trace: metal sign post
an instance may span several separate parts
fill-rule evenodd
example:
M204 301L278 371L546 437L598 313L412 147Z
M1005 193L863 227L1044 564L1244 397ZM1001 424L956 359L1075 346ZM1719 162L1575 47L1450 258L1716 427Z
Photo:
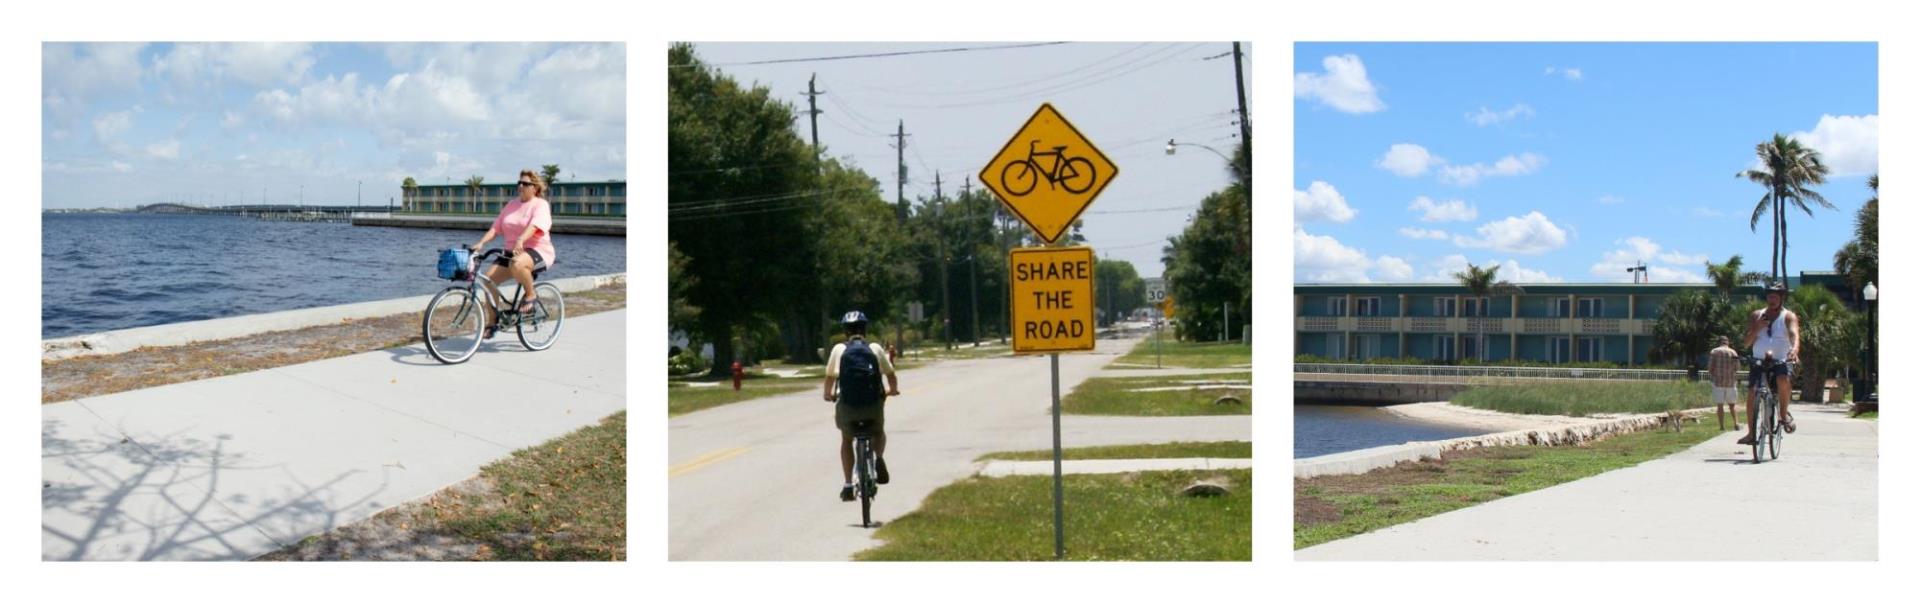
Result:
M1052 416L1053 470L1054 476L1053 487L1054 509L1054 553L1056 559L1064 559L1064 506L1062 465L1061 416L1059 365L1059 353L1050 354L1052 379Z

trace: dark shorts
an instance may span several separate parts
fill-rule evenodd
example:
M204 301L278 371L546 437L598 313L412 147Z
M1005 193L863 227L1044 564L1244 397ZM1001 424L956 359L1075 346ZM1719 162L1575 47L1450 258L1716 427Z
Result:
M1771 385L1777 385L1777 378L1784 377L1791 379L1794 372L1794 363L1776 362L1773 367L1771 374L1772 379L1768 379L1765 371L1760 366L1753 366L1750 370L1748 385L1750 389L1757 388L1763 381Z
M885 403L857 406L835 402L835 424L843 434L848 436L859 435L855 430L855 423L861 421L871 421L864 431L868 434L884 434L884 413Z
M530 255L534 264L534 268L532 274L536 277L548 269L548 265L545 259L537 250L531 249L525 249L524 253ZM496 257L494 263L499 266L506 267L511 267L511 262L503 254Z

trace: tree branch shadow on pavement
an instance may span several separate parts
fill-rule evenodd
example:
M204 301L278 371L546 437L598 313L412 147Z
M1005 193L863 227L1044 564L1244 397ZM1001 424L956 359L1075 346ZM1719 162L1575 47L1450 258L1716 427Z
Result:
M363 495L342 503L334 487L361 470L344 472L318 485L305 484L282 464L252 465L246 455L226 452L227 433L209 441L176 433L126 436L123 431L96 427L91 433L70 435L61 420L42 420L43 490L42 560L241 560L269 552L284 544L264 527L277 527L287 534L319 533L337 526L345 510L369 503L390 485L383 468L381 482ZM282 488L284 494L255 501L243 493L216 497L222 478L235 471L277 471L286 473L293 486ZM56 521L62 515L81 518L79 529L70 521Z

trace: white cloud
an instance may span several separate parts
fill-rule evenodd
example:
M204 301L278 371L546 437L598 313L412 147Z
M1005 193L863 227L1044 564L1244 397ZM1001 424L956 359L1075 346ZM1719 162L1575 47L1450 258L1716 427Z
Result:
M1605 205L1614 205L1624 203L1627 199L1611 195L1603 195L1598 200L1599 203Z
M172 160L178 158L181 144L178 140L166 140L168 141L158 142L151 144L146 147L146 152L149 157L159 159Z
M1424 174L1432 167L1446 164L1445 160L1432 154L1425 148L1417 144L1400 143L1392 145L1375 165L1403 177L1412 177Z
M1397 257L1384 255L1378 257L1374 263L1375 272L1384 280L1391 281L1405 281L1413 275L1413 267L1402 259Z
M1822 159L1830 169L1833 176L1857 176L1878 173L1878 144L1879 136L1877 115L1855 116L1822 115L1812 132L1795 132L1790 136L1819 151Z
M111 164L112 169L118 172L129 172L132 170L132 166L126 162L118 161L113 161Z
M1327 221L1343 223L1352 219L1356 213L1333 186L1323 181L1313 181L1306 191L1294 190L1294 211L1296 221Z
M221 123L224 128L237 128L244 125L246 121L244 115L231 111L225 111Z
M1398 232L1401 235L1408 238L1417 239L1446 240L1450 238L1449 233L1443 230L1433 230L1405 227L1401 227Z
M1456 245L1473 248L1488 248L1511 253L1536 254L1561 248L1567 244L1568 237L1565 231L1553 223L1538 210L1521 217L1510 217L1480 226L1477 230L1478 238L1456 235L1453 240Z
M1442 181L1461 186L1470 186L1487 177L1527 175L1535 172L1546 163L1546 158L1530 152L1517 155L1508 155L1498 160L1492 165L1477 163L1470 165L1449 165L1441 168L1440 177Z
M1294 253L1296 282L1371 282L1365 273L1372 265L1365 252L1347 246L1332 237L1313 235L1296 226L1294 233Z
M142 72L139 55L146 45L122 43L47 43L42 45L42 101L49 111L72 117L80 115L96 95L137 89Z
M1553 75L1558 73L1566 79L1572 81L1578 81L1582 80L1584 76L1583 71L1579 68L1558 68L1550 66L1545 69L1545 75Z
M1517 260L1510 258L1503 262L1491 259L1474 264L1483 268L1498 267L1497 279L1524 286L1530 283L1564 282L1562 278L1552 276L1544 271L1524 268ZM1455 283L1459 281L1453 274L1466 271L1470 260L1462 254L1452 254L1430 263L1430 271L1419 280L1426 282Z
M1326 72L1322 74L1308 73L1297 73L1295 77L1295 97L1313 99L1344 113L1370 113L1387 108L1378 96L1375 84L1368 79L1364 65L1357 55L1326 56L1322 61Z
M1703 268L1708 256L1701 254L1688 254L1673 250L1663 250L1662 246L1644 236L1635 236L1615 242L1616 248L1603 253L1601 260L1590 267L1590 273L1609 281L1631 282L1634 276L1627 269L1644 263L1647 267L1647 276L1651 282L1706 282Z
M124 133L133 126L133 115L131 111L121 111L119 112L105 113L94 119L92 123L97 140L104 144L111 144L118 140L119 134Z
M1483 106L1476 112L1466 114L1467 120L1478 126L1486 126L1514 120L1523 117L1530 118L1535 115L1534 110L1528 105L1524 103L1519 103L1505 110L1495 111Z
M1455 221L1470 221L1478 218L1477 209L1458 199L1449 200L1437 203L1426 196L1419 196L1408 206L1408 210L1422 212L1421 221L1428 222Z
M1691 213L1694 217L1707 218L1722 218L1727 216L1727 214L1719 210L1708 207L1700 206L1692 208Z

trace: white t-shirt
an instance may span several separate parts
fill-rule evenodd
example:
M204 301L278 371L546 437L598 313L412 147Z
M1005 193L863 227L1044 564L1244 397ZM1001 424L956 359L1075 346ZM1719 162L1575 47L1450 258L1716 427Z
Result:
M1791 349L1791 337L1785 317L1788 311L1783 308L1770 324L1762 325L1759 329L1751 352L1755 358L1763 358L1767 352L1772 352L1775 359L1781 362L1785 362Z
M885 375L892 375L896 372L884 348L878 343L868 342L869 348L876 357L881 373ZM842 343L835 345L831 351L825 370L825 376L831 378L839 377L838 369L846 344Z

